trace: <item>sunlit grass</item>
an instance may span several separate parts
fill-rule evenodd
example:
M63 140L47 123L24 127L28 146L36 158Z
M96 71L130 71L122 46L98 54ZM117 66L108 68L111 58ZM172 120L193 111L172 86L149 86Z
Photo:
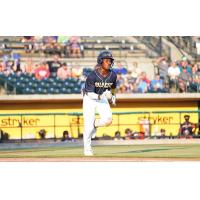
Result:
M93 147L94 151L96 157L113 157L118 158L116 157L133 158L200 158L200 144L182 144L178 145L172 144L156 144L152 145L134 145L112 146L97 146ZM0 149L0 158L53 158L76 157L83 157L83 147L44 147L42 148L20 148L9 150L10 149L4 150Z

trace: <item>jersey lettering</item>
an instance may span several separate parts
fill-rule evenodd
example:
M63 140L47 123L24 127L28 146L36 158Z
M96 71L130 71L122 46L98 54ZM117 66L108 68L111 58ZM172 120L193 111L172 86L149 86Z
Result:
M114 84L112 83L99 82L95 82L95 87L99 87L102 88L100 87L108 88L112 88L110 87Z
M97 94L102 94L106 89L110 90L112 88L116 88L116 82L117 76L115 72L111 71L110 74L109 73L107 77L100 76L102 75L96 70L95 70L89 74L86 80L85 85L85 89L84 87L85 92L93 92Z

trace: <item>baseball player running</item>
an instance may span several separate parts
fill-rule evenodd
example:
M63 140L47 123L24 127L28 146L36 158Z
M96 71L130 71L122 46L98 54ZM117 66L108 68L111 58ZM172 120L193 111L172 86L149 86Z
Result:
M84 95L83 100L83 106L84 128L84 133L83 137L84 145L84 156L93 156L93 153L91 145L91 139L95 137L97 127L106 126L110 125L112 122L112 114L109 102L115 105L116 99L115 93L117 74L110 68L114 65L114 60L112 54L108 51L104 51L99 54L97 61L97 65L94 71L91 72L88 76L85 83L85 87L83 91ZM95 113L96 111L100 114L100 119L95 119Z

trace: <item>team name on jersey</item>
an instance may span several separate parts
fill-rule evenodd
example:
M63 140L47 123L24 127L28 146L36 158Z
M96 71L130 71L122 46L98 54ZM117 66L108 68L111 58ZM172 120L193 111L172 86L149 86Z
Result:
M109 83L105 82L107 83L101 82L95 82L95 87L101 87L108 88L112 88L110 87L114 84L113 83Z

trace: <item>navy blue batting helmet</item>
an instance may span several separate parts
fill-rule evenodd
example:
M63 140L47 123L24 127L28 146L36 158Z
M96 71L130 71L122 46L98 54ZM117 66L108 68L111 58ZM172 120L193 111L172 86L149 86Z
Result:
M112 52L107 51L102 51L99 55L98 54L97 63L101 65L103 61L103 59L107 58L111 59L111 67L114 63L114 59L111 53Z

